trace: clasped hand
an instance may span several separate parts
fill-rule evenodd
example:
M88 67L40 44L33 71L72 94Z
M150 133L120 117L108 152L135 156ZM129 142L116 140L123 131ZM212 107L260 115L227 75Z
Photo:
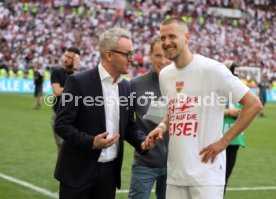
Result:
M163 139L163 136L164 132L163 128L159 127L157 127L149 133L145 141L143 142L142 142L141 146L142 150L148 150L154 147L159 141Z
M202 161L203 163L207 163L210 159L211 163L213 163L217 155L221 152L227 147L229 143L222 138L222 139L205 147L200 151L199 155L202 155ZM159 141L163 139L164 130L162 127L158 126L148 134L147 138L144 142L144 147L148 149L144 149L147 150L151 148L156 145Z
M111 137L107 138L107 137L109 133L107 132L105 132L96 136L95 136L93 144L93 149L104 149L109 147L118 141L120 136L119 134L116 134ZM144 150L148 150L154 147L159 141L163 139L163 134L164 132L162 128L158 127L157 126L154 130L149 133L147 137L141 144L141 149Z

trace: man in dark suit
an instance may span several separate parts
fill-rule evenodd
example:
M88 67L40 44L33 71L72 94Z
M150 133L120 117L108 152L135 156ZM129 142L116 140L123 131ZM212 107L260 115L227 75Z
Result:
M116 187L120 188L121 180L120 174L122 165L124 146L122 141L127 140L135 149L141 153L154 146L153 141L145 141L146 135L142 132L138 130L134 121L129 82L121 79L121 74L127 74L129 66L133 60L133 46L130 32L119 28L113 28L103 33L100 37L99 43L101 60L98 66L91 70L82 72L68 77L57 112L55 128L56 132L64 139L64 142L56 166L55 176L60 182L60 199L115 199Z

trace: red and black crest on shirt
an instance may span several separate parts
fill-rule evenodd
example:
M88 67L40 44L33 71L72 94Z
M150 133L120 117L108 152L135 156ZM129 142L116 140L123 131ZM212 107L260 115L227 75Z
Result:
M184 81L177 81L176 84L176 92L179 93L183 91L184 85Z

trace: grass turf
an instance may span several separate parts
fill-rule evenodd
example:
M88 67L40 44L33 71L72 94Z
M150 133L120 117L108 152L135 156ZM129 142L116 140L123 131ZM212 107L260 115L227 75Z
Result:
M1 148L0 155L0 173L6 174L48 190L52 192L57 192L58 188L58 183L53 177L56 159L56 151L51 126L51 107L44 106L39 110L33 109L34 99L32 95L2 93L0 95L0 144ZM239 150L237 163L229 182L229 187L245 187L268 186L276 186L276 158L275 154L276 144L275 140L276 134L276 103L268 103L265 110L266 118L257 118L254 122L246 131L246 148ZM43 199L50 198L34 191L16 184L12 183L0 178L0 199L23 199L28 198ZM276 190L256 190L254 191L227 191L225 199L271 199L276 197ZM129 184L131 164L133 157L133 149L126 143L124 162L122 173L122 190L129 189ZM121 199L127 198L127 193L117 193L116 198ZM153 193L151 198L155 198Z

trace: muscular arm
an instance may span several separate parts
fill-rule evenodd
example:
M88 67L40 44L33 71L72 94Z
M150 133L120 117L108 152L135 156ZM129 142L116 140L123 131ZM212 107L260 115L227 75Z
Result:
M167 113L166 113L163 118L162 122L154 129L148 134L147 138L148 140L152 140L152 139L156 141L157 142L162 139L163 139L163 136L166 131L168 131L169 123L169 118ZM165 125L166 126L161 125L163 122Z
M169 122L169 118L167 113L166 113L163 118L162 122L166 124L168 128Z
M220 140L205 147L200 151L200 155L202 155L202 162L203 162L207 163L211 158L211 162L213 162L218 153L222 152L229 144L232 140L248 127L251 122L252 122L254 118L262 109L263 108L261 103L257 96L255 96L252 92L248 91L245 95L240 101L239 103L243 105L243 107L235 123L224 135Z
M251 92L247 92L245 96L241 99L239 103L243 105L243 107L239 114L239 115L235 123L225 134L222 139L227 145L238 135L247 128L254 118L262 109L263 108L261 103L259 99Z
M237 118L240 113L241 110L239 109L234 108L232 109L225 109L224 112L224 116L229 116L230 117Z

